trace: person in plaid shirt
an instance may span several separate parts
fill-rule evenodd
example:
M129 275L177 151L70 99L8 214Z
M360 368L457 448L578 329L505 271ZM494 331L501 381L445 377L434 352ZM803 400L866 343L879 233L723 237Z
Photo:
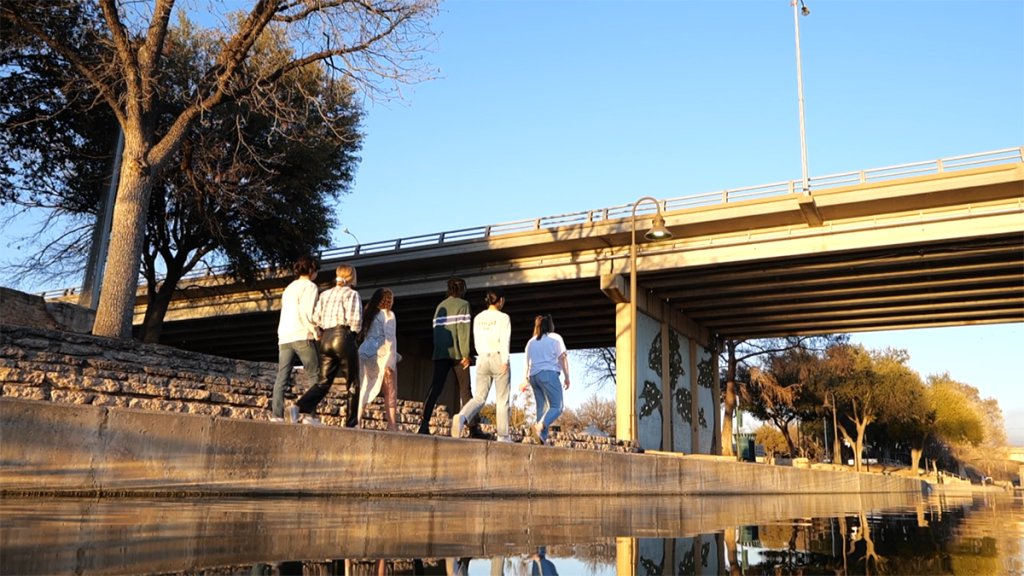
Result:
M354 266L343 264L336 268L336 286L322 293L317 301L314 316L317 324L322 330L320 345L321 366L319 383L303 395L291 409L291 416L305 423L317 423L315 412L317 406L330 389L338 376L346 386L346 427L357 426L359 385L358 349L355 336L361 331L362 315L360 296L353 288L358 280Z

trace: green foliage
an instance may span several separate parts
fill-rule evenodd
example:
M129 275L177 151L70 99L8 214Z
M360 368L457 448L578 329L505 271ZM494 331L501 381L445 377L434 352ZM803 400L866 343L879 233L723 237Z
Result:
M763 446L769 455L787 454L790 450L790 446L785 435L776 427L768 425L764 425L755 430L755 442Z
M967 385L952 380L947 373L939 376L928 376L929 405L935 415L934 428L936 435L947 443L956 444L964 443L977 446L985 439L985 424L976 404L966 389Z
M263 85L204 114L193 124L169 162L172 167L153 180L140 270L149 283L149 302L144 327L146 340L155 342L167 303L181 278L199 266L227 265L227 272L245 281L255 280L267 264L282 265L328 244L337 196L348 192L359 159L361 114L350 85L329 76L321 64L293 70L273 84ZM70 75L61 58L27 39L0 54L0 65L10 73L0 78L1 144L9 152L0 171L0 187L6 201L51 212L45 228L67 227L61 241L50 243L14 271L42 274L81 270L89 236L88 224L95 215L111 169L117 121L110 107L98 106L96 89ZM192 102L195 71L211 69L226 38L218 31L199 31L183 18L168 32L160 84L155 86L155 131L163 133ZM266 68L295 56L283 37L268 30L259 40L238 82L250 82L267 72ZM87 40L101 36L99 18L92 3L82 2L58 20L84 42L75 49L88 53Z

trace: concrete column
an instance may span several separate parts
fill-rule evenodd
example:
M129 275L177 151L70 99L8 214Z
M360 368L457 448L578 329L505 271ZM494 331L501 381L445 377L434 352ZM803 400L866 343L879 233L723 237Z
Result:
M616 437L621 438L633 438L636 424L635 417L635 407L636 391L630 388L630 373L635 370L633 359L635 355L631 343L630 309L628 303L621 303L616 305Z

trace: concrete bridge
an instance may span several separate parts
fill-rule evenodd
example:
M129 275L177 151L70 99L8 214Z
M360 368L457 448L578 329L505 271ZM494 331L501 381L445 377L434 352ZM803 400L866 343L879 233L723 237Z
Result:
M464 277L475 312L487 286L505 288L515 350L526 343L536 313L553 313L557 329L572 348L616 346L621 430L632 431L636 425L645 448L706 452L713 446L718 412L711 381L717 378L715 344L719 338L742 338L1024 321L1024 151L1023 147L811 179L811 193L803 194L797 181L662 200L657 204L673 239L637 245L638 356L633 353L628 299L631 234L648 228L655 206L635 204L328 250L322 254L323 280L340 261L357 266L363 298L383 285L395 290L401 354L400 396L419 399L429 378L430 318L450 276ZM161 343L235 358L274 361L279 294L289 279L281 275L247 286L217 277L186 279L169 309ZM631 358L640 358L634 389L630 390ZM646 441L640 420L655 414ZM672 373L669 355L677 355L683 374ZM136 319L141 323L144 301L141 297Z
M1001 151L811 179L813 194L803 195L789 182L660 201L672 240L638 246L639 304L659 303L684 316L708 336L753 337L1024 321L1024 147ZM471 302L476 306L486 286L504 286L518 342L527 339L534 313L553 312L559 330L573 348L614 346L617 333L614 296L627 297L632 204L609 208L327 250L322 255L323 282L341 261L357 266L363 297L382 285L394 289L403 347L430 337L430 318L449 276L466 278ZM275 359L278 294L289 279L281 276L251 286L208 277L185 280L168 313L162 342L238 358ZM653 207L640 205L637 227L641 234L648 228ZM136 319L141 321L145 301L140 298Z

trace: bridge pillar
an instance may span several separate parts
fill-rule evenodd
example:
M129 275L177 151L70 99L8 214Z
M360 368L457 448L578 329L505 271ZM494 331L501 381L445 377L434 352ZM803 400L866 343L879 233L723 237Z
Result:
M637 304L637 352L631 351L629 303L616 303L616 378L617 436L635 439L642 449L688 453L712 454L720 452L720 429L717 358L707 331L666 304L640 291ZM630 389L630 371L635 371L636 389Z

